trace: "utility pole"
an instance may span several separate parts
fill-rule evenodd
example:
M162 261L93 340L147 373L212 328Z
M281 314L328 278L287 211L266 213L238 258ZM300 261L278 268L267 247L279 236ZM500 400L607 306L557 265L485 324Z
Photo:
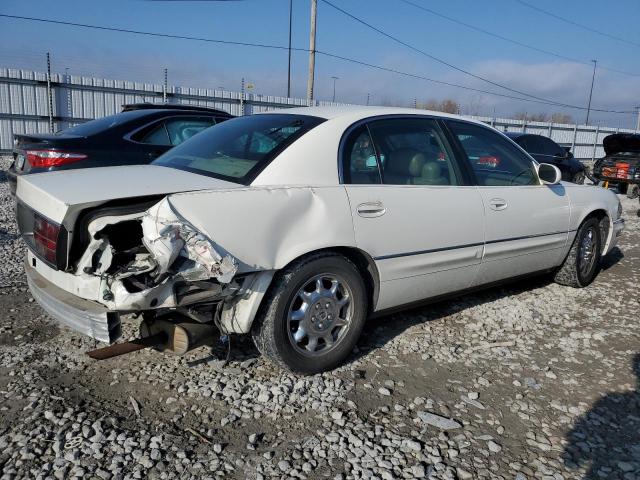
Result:
M308 82L307 97L310 104L314 98L314 87L315 65L316 39L316 30L317 8L317 0L311 0L311 9L310 32L309 61Z
M292 44L292 10L293 0L290 0L289 5L289 28L288 51L288 65L287 88L287 97L290 98L291 96L291 66Z
M637 115L636 128L636 132L640 131L640 105L636 106L635 107Z
M589 97L588 104L586 119L585 124L587 124L588 126L591 104L592 96L594 84L595 74L596 72L597 60L592 60L592 61L594 65L591 85Z
M335 102L336 98L336 82L339 78L340 77L334 76L330 77L333 79L333 93L332 102Z

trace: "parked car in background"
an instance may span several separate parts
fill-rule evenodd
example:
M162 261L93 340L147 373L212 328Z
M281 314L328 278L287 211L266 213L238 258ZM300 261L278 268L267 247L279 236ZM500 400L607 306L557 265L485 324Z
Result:
M587 287L598 273L600 257L612 250L624 225L619 199L608 190L564 183L556 166L536 162L503 134L480 122L445 114L422 114L420 110L376 107L310 107L276 111L231 119L181 144L148 165L87 169L19 177L17 220L28 248L26 270L32 295L53 318L101 341L112 342L120 335L120 313L143 314L142 335L154 339L157 348L180 354L223 333L251 334L259 351L278 365L306 374L332 369L345 360L354 347L368 316L531 274L549 272L558 283L574 287Z
M233 117L228 112L202 107L181 105L141 103L125 105L121 113L93 120L65 129L53 134L36 134L14 135L13 162L7 172L12 192L15 193L16 177L21 175L50 171L109 166L141 164L147 164L171 148L181 143L202 130Z
M632 198L638 195L638 185L640 185L640 134L613 134L604 138L603 142L603 146L606 156L595 161L593 173L595 177L599 180L617 184L619 193L626 193Z
M579 161L574 158L569 147L562 147L549 138L541 135L516 132L505 132L506 135L513 140L532 156L536 160L541 163L548 163L558 167L562 175L562 180L578 184L584 184L587 173L585 166Z

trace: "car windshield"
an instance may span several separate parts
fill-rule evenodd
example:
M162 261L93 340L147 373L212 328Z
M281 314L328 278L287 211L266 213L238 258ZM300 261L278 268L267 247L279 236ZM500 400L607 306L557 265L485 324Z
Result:
M325 120L311 116L287 114L261 114L231 119L200 133L156 159L153 164L175 168L239 183L248 184L274 158L288 146L301 136Z
M130 112L124 112L96 119L59 131L58 134L68 134L82 136L90 136L122 124L140 115L139 111L132 111Z

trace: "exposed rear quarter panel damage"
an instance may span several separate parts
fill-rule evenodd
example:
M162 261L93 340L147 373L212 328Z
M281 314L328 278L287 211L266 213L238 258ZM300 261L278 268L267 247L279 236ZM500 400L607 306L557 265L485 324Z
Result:
M239 262L239 272L280 269L298 257L312 251L335 246L356 246L348 197L343 186L323 186L319 187L253 187L242 189L217 190L170 195L166 200L173 210L210 239L221 256L229 255Z

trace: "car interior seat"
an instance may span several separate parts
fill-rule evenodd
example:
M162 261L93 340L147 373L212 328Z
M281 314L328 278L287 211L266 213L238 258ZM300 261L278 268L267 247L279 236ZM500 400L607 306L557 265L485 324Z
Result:
M390 152L388 161L384 173L384 183L391 184L415 184L414 180L422 175L422 171L426 161L425 155L421 152L417 150L409 148L395 150Z
M440 161L427 161L424 165L421 171L421 176L415 179L415 184L426 185L449 185L450 183L447 177L443 173L443 167Z

